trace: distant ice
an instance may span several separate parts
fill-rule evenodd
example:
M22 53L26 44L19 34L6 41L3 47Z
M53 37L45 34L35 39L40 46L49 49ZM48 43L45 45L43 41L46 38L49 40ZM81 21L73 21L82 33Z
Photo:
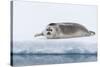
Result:
M52 53L56 54L54 53L58 54L62 54L75 53L83 53L81 54L88 53L96 53L97 51L97 44L96 37L92 36L90 37L83 37L77 38L63 39L49 39L37 38L32 40L34 41L18 41L13 43L13 51L11 52L18 54L16 53L20 53L21 55L21 53L28 54L30 53L35 54L39 54L43 53L52 54L50 53L54 54Z

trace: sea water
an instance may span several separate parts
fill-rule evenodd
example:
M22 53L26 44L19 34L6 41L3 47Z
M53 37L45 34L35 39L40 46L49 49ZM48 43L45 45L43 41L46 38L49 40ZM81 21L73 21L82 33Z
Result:
M13 66L21 66L34 65L38 65L51 64L56 64L67 63L71 63L84 62L89 62L92 61L90 62L95 61L97 60L97 55L95 54L60 54L62 55L58 54L25 54L27 55L23 54L22 55L20 54L17 54L13 55L13 61L12 59L13 63Z

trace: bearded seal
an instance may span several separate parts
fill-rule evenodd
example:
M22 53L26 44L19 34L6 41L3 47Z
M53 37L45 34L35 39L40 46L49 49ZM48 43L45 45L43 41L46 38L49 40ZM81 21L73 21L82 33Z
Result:
M57 39L70 38L79 37L83 37L95 35L95 32L91 31L90 31L83 26L83 25L76 23L51 23L47 25L46 29L42 32L38 34L35 35L35 37L40 36L44 36L48 39Z

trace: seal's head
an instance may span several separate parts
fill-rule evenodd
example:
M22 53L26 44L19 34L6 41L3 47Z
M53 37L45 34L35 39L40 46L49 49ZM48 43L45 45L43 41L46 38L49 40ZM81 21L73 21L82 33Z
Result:
M56 23L52 23L48 24L48 25L45 30L41 33L39 34L34 35L36 36L44 36L49 39L55 38L56 34L57 36L58 29Z
M43 33L45 37L46 35L46 38L51 39L51 38L55 38L56 34L57 36L57 31L58 31L56 23L50 23L47 27Z

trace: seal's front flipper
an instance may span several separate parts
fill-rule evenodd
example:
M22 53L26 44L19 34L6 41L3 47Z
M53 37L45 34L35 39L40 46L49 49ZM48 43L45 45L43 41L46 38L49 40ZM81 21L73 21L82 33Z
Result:
M41 36L43 36L43 33L37 33L39 34L35 34L34 37Z

